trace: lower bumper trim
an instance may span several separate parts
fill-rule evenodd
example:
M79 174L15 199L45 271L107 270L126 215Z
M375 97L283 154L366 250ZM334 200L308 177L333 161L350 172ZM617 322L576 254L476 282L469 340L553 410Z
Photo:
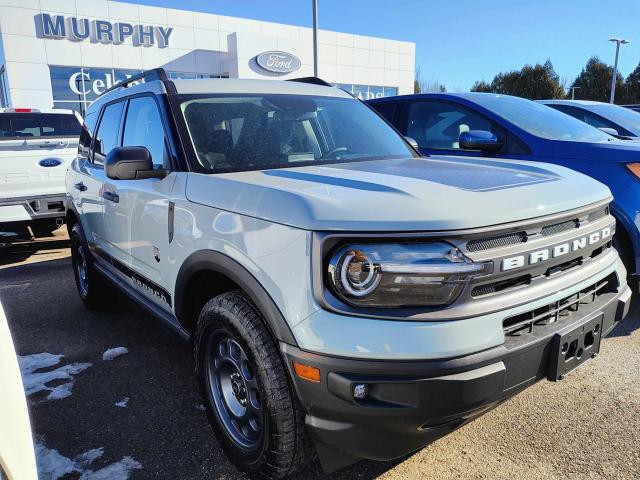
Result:
M308 430L318 447L318 453L323 467L330 469L351 459L391 460L415 451L477 417L541 379L547 377L557 358L554 354L554 341L557 337L598 323L601 335L607 335L628 312L632 291L623 283L621 291L603 294L597 301L557 322L536 329L528 338L460 358L423 361L384 361L347 359L309 353L287 344L280 344L298 395L307 413L306 420ZM312 383L296 377L291 366L294 360L321 369L321 383ZM355 399L353 393L355 384L367 384L368 394L364 399ZM322 451L328 455L326 466Z

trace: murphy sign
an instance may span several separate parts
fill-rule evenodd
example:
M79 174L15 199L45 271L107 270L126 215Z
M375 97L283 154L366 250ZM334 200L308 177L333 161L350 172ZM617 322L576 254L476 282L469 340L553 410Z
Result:
M173 27L168 27L145 25L135 25L124 22L112 22L104 20L91 20L72 16L52 15L44 13L36 16L36 31L38 37L57 39L64 38L77 42L88 40L94 43L101 43L122 44L130 37L134 46L151 46L156 45L161 48L168 47L170 37L173 31Z

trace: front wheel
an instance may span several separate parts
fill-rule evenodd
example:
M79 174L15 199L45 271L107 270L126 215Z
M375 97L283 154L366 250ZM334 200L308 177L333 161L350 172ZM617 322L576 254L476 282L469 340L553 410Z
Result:
M245 295L239 292L229 292L213 298L203 308L199 317L194 346L196 374L212 428L223 450L238 469L246 473L281 479L297 471L307 463L312 453L304 426L304 414L293 391L275 342L255 307Z

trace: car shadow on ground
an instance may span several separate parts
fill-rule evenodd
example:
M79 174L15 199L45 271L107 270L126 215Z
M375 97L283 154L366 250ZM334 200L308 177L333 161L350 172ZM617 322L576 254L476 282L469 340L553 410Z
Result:
M34 237L27 228L0 231L0 268L11 265L16 265L26 261L33 262L37 262L43 260L47 260L55 256L54 252L68 248L69 241L66 229L63 227L55 231L50 236L44 237Z

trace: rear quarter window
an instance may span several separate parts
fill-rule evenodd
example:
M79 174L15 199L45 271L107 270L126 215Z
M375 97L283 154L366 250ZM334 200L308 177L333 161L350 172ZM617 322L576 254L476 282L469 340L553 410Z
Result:
M81 126L77 118L71 114L53 114L27 113L23 114L15 113L2 113L0 116L0 140L20 138L30 139L44 137L79 137Z

